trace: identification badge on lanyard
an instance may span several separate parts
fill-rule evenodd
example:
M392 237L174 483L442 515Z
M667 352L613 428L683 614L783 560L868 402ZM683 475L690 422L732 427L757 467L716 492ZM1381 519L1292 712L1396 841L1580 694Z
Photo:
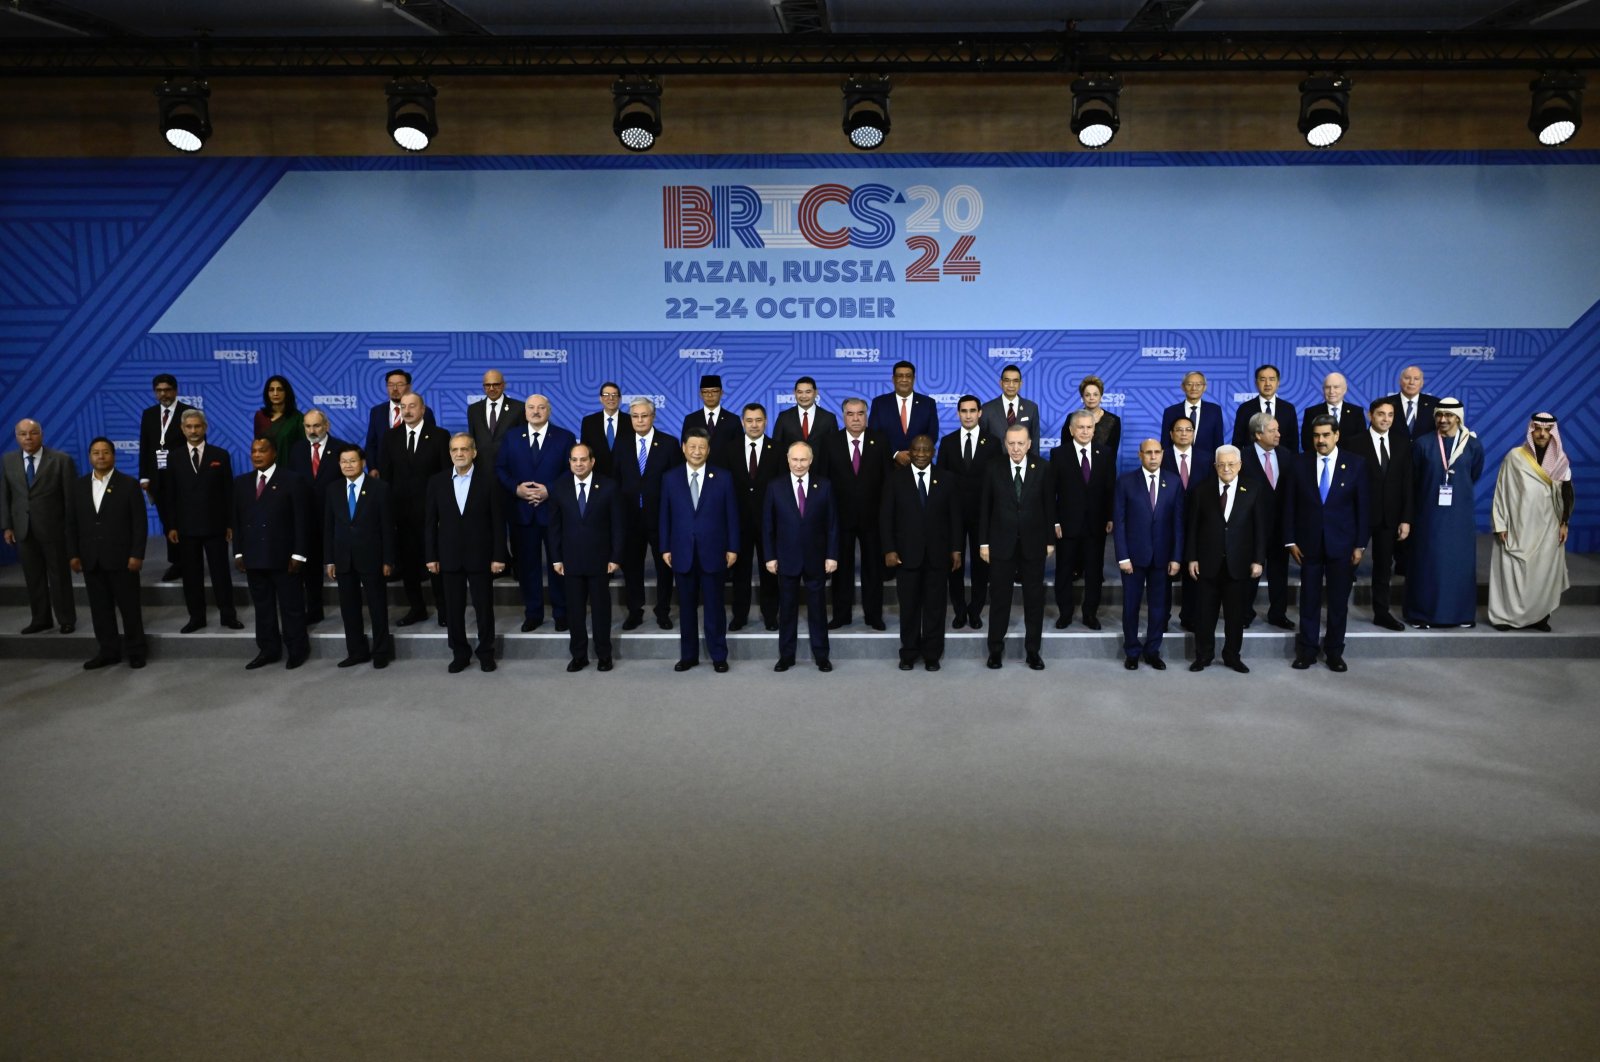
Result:
M165 447L155 450L156 464L157 470L164 470L167 468L168 456L168 451Z
M1453 500L1453 486L1447 483L1440 486L1438 496L1438 505L1441 507L1451 507Z

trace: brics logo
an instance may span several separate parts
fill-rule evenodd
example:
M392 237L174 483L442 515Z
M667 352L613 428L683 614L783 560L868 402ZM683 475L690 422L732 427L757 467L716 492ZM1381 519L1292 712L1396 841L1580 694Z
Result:
M748 185L670 185L663 188L664 249L730 248L736 239L743 248L758 249L770 246L808 246L819 249L874 249L888 246L896 232L895 219L879 207L897 200L897 191L883 184L869 183L852 188L828 182L804 190L788 186L761 189L768 194L765 203L762 194ZM819 217L827 204L844 205L854 224L837 228L826 228ZM770 216L768 232L758 230L765 207Z

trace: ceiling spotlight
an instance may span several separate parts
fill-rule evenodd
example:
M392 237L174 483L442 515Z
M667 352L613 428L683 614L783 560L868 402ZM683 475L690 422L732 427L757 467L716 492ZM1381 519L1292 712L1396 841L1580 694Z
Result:
M1310 146L1317 148L1329 147L1341 139L1349 125L1348 107L1351 84L1349 79L1341 75L1309 77L1300 83L1301 98L1298 128Z
M626 149L636 152L648 151L654 146L662 131L660 106L661 90L659 83L651 76L633 77L621 77L613 84L614 112L613 130L619 141Z
M888 76L864 77L851 76L843 84L844 112L842 127L852 145L861 150L872 150L881 145L890 132L889 98L891 86Z
M426 149L436 136L438 131L435 106L436 88L425 79L406 79L396 78L387 84L387 130L398 146L408 151L417 152Z
M1542 74L1540 78L1530 83L1533 96L1528 126L1543 145L1557 146L1569 140L1581 126L1581 99L1586 79L1579 73L1555 71Z
M1113 139L1120 127L1118 100L1122 86L1121 78L1114 74L1084 76L1074 81L1071 87L1072 97L1071 129L1083 146L1090 148L1101 148Z
M166 141L175 149L190 153L199 151L212 132L208 106L209 89L205 81L197 80L181 82L166 82L154 91L158 101L160 124Z

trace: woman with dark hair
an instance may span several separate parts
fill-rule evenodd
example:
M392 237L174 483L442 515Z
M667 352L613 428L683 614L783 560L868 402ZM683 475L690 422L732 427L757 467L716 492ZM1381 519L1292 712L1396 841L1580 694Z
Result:
M1093 444L1109 449L1115 458L1120 443L1121 425L1120 417L1102 408L1101 402L1104 391L1104 383L1098 376L1089 375L1080 380L1079 391L1083 405L1091 414L1094 420ZM1068 434L1064 426L1062 434L1063 439Z
M293 387L285 377L276 374L269 377L264 387L262 408L255 413L253 437L271 439L281 459L286 459L291 446L303 436L303 417L297 406Z

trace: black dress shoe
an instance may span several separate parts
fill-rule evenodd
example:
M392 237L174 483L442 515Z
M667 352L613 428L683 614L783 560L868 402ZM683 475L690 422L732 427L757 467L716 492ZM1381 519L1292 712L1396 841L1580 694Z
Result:
M1250 670L1241 660L1225 660L1223 665L1236 672L1242 674L1248 674Z
M1267 616L1267 623L1274 627L1285 630L1294 630L1296 625L1285 616Z
M886 630L886 623L881 619L867 621L867 626L874 630L882 632Z
M391 657L387 655L375 655L372 659L372 664L375 669L385 669L391 661Z
M1002 654L999 652L990 652L986 661L986 667L990 669L1000 669L1002 666Z
M765 629L769 632L773 632L778 630L778 623L775 621L765 621Z
M1026 656L1026 663L1029 668L1036 671L1045 669L1045 664L1040 655L1036 653L1028 653Z
M286 662L286 669L290 670L297 669L305 664L308 658L308 654L303 655L290 655Z
M642 613L630 613L625 619L621 626L623 630L634 630L641 626L643 621L642 617Z
M952 621L952 629L959 630L964 629L967 625L966 619L963 615L957 614Z
M59 634L68 635L75 633L75 624L71 623L61 624L59 630Z
M530 632L539 628L543 622L543 618L535 619L525 619L520 626L520 631L524 633Z
M911 671L914 667L914 662L910 660L900 660L897 668L902 671Z
M1388 613L1379 615L1375 615L1373 619L1373 623L1382 628L1393 631L1401 631L1405 629L1405 625Z
M229 618L225 618L221 620L221 626L226 629L235 630L242 630L246 627L236 616Z
M130 669L143 669L146 665L146 658L142 656L130 656L128 662Z
M437 626L443 628L448 627L448 618L442 613L437 616Z
M170 582L180 580L182 574L179 565L170 565L163 573L159 580L163 582Z
M96 670L107 667L120 662L117 658L100 656L96 656L85 662L82 666L84 670Z
M1511 631L1513 628L1511 624L1505 623L1494 623L1490 625L1497 631L1504 632Z
M1308 670L1313 660L1302 653L1297 654L1291 665L1292 669L1299 670Z
M729 623L728 626L728 631L733 632L743 629L746 624L746 620L737 620Z
M196 620L192 619L180 628L180 633L186 634L195 632L204 628L208 625L205 620Z
M657 614L657 619L658 627L663 630L670 630L674 628L674 623L669 615Z
M1200 672L1204 670L1210 665L1210 661L1194 660L1189 666L1189 672Z
M304 622L309 626L317 624L321 622L325 619L325 614L321 611L312 613L308 612L305 616Z
M599 658L597 665L597 670L601 672L608 672L613 670L613 663L611 659L607 658Z
M829 659L825 657L815 660L817 670L821 672L831 672L833 668Z
M1550 632L1551 628L1548 615L1539 621L1533 624L1529 625L1527 629L1545 632Z
M791 669L794 665L794 660L791 658L781 658L775 665L773 671L780 673L785 672Z
M699 660L680 660L674 664L674 672L684 672L698 666Z
M1160 671L1165 670L1167 666L1159 654L1148 654L1143 657L1143 662L1152 669Z
M567 632L569 629L569 624L567 620L563 618L554 620L554 630L558 632Z
M352 655L345 658L338 662L337 668L348 668L371 662L373 658L369 655Z
M424 611L422 612L409 612L396 621L395 625L398 627L408 627L422 622L428 618L428 613Z
M246 665L246 670L252 670L261 668L270 664L276 663L281 659L281 655L273 654L260 653Z
M466 670L471 660L453 660L448 666L447 671L452 674L458 674Z
M1124 669L1135 672L1138 668L1138 658L1135 656L1127 656L1124 661Z
M1055 629L1065 629L1069 627L1072 621L1071 615L1062 615L1055 620Z
M714 661L712 665L714 672L719 673L726 673L730 670L730 666L726 660L721 661Z
M1331 655L1326 657L1326 664L1329 670L1338 673L1343 673L1348 671L1348 666L1341 656L1335 656Z
M827 625L827 629L832 630L836 630L844 627L848 625L852 622L850 618L836 618L830 620Z
M981 630L983 627L983 622L979 614L974 613L968 616L968 627L973 630Z
M485 673L491 673L497 671L497 663L495 659L491 657L480 660L480 670Z
M940 670L941 666L939 661L935 660L928 660L924 665L925 671L932 672L936 672Z
M570 673L575 673L584 670L588 665L589 662L586 657L570 660L565 670Z
M1411 624L1413 628L1419 630L1429 630L1433 629L1433 625L1431 623L1423 622L1416 622Z
M48 623L31 623L19 632L24 635L29 635L50 630L53 624Z
M1102 625L1096 616L1091 616L1085 615L1083 619L1084 626L1089 629L1098 631L1102 629Z

